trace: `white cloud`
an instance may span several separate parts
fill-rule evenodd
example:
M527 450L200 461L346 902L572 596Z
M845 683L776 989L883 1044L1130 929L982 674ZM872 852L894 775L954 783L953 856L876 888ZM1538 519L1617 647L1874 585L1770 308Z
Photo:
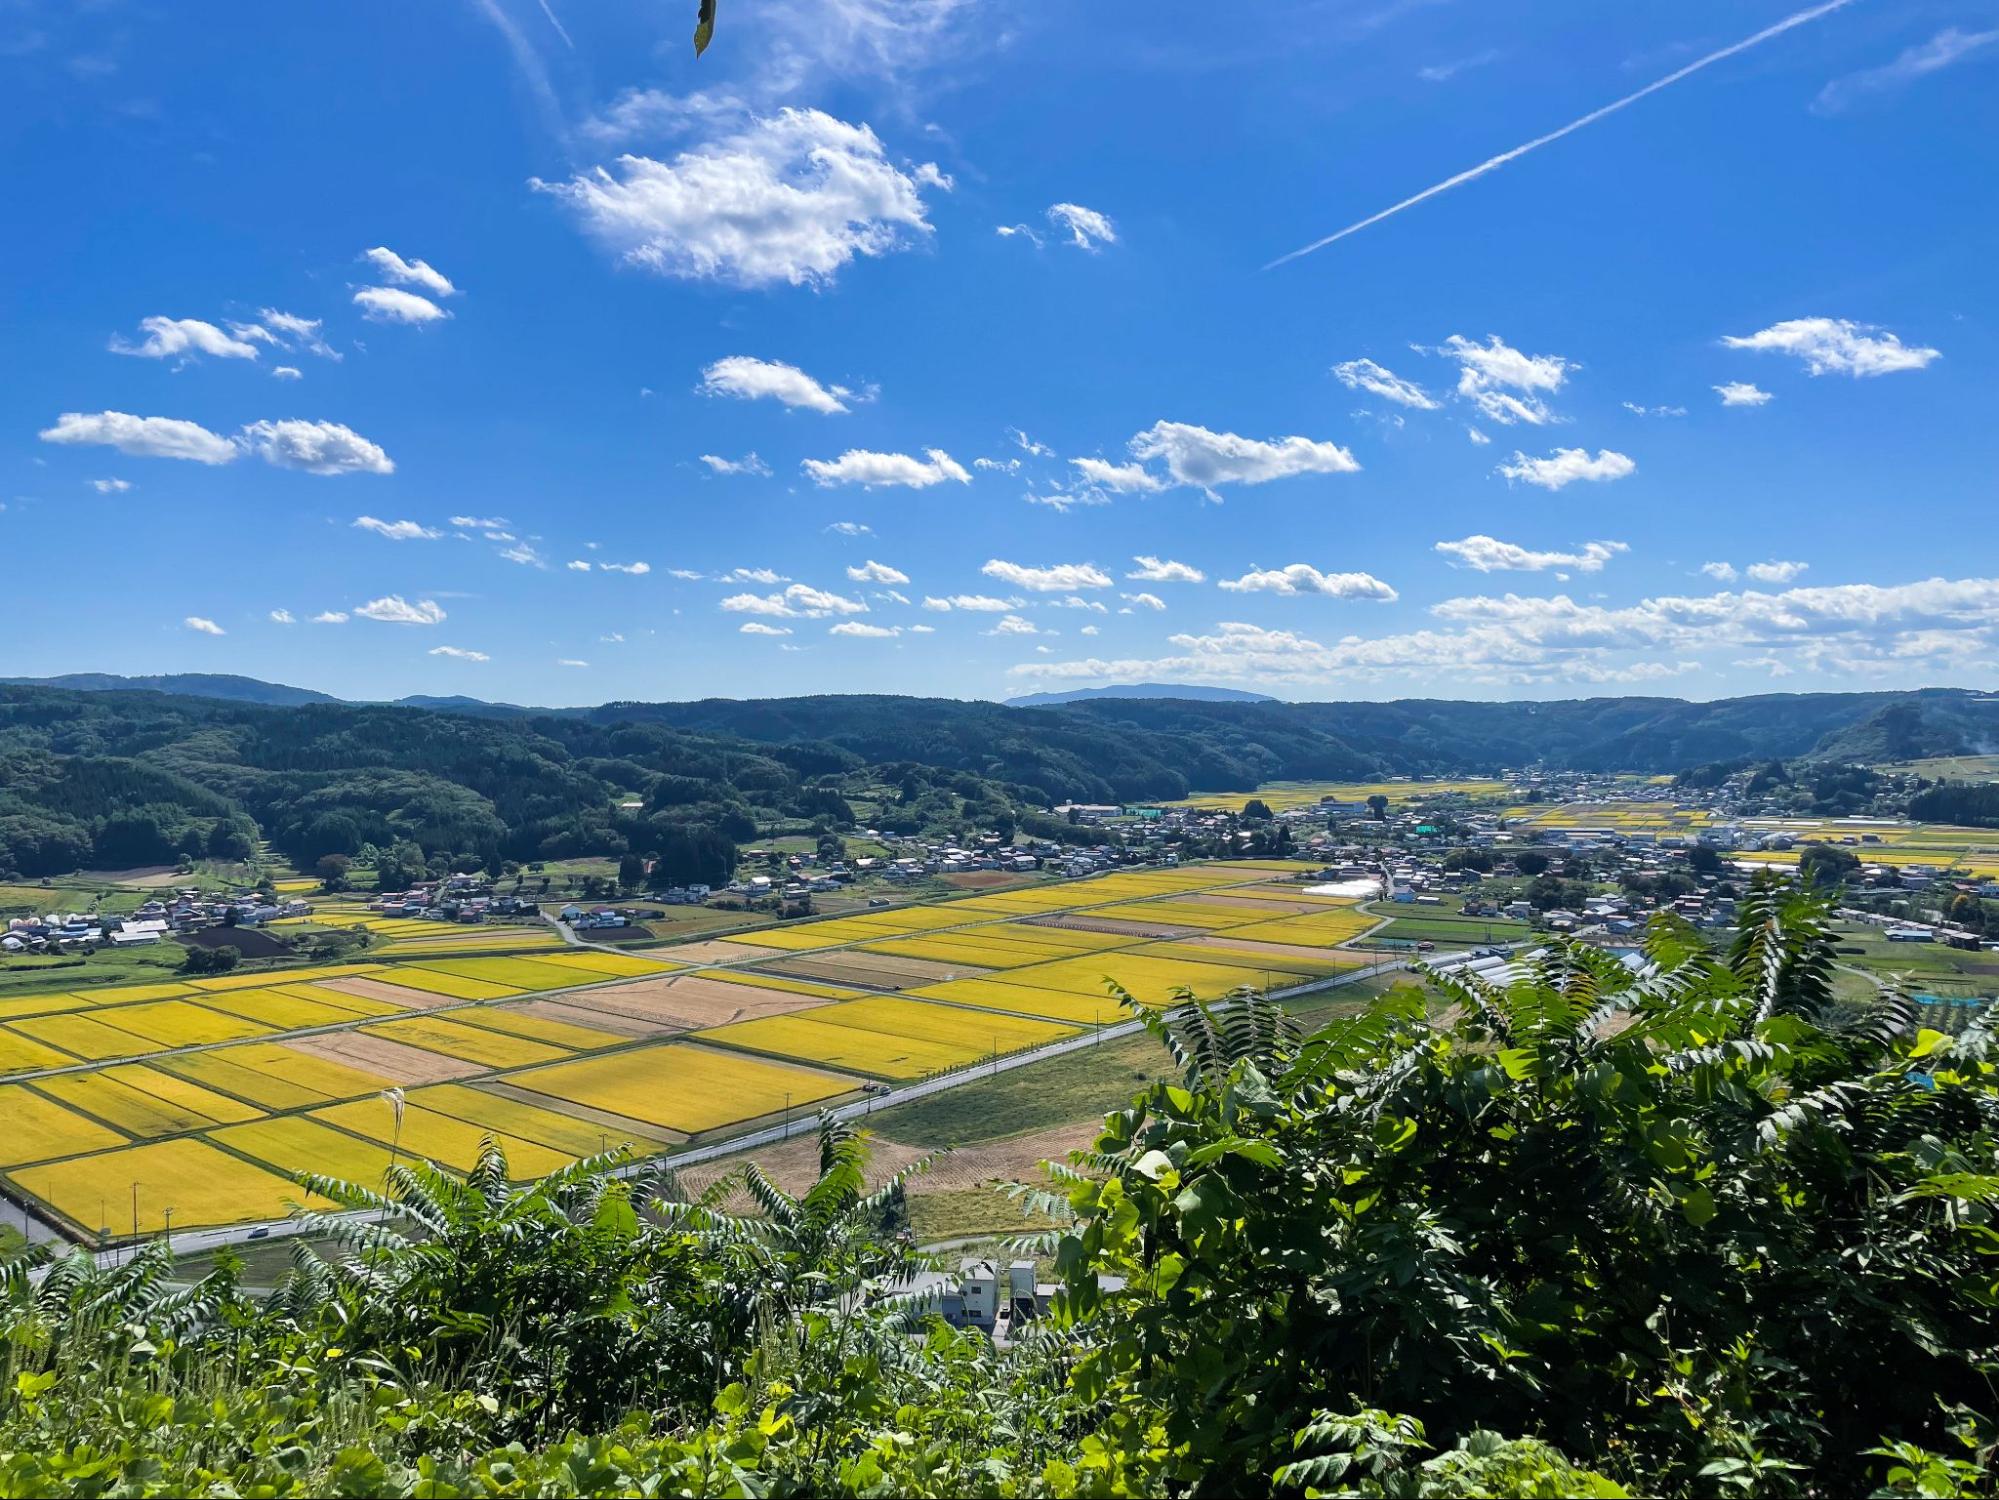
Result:
M331 421L288 420L255 422L245 426L238 441L272 465L319 475L357 473L390 474L395 468L383 449L343 425Z
M701 455L701 461L716 475L749 475L768 478L772 471L756 452L752 451L737 461L709 454Z
M680 568L673 568L668 570L668 575L674 578L686 581L700 581L704 576L699 570Z
M453 515L449 519L451 525L472 530L490 531L505 528L512 523L505 518L495 517L480 517L468 515Z
M738 627L739 633L753 635L775 637L792 635L790 627L773 626L753 620L744 622Z
M1022 461L1017 458L998 460L985 457L978 457L973 460L973 467L978 470L1000 472L1011 474L1018 473L1022 467Z
M448 297L456 294L457 288L441 273L421 259L407 260L388 248L378 246L364 252L364 257L375 266L377 274L400 284L420 286L433 295Z
M556 664L561 668L586 669L591 665L587 660L564 658L557 660Z
M993 636L1033 636L1043 633L1032 622L1021 616L1009 614L1001 618L992 629L983 633Z
M426 527L411 520L383 521L372 516L362 515L351 524L356 528L371 531L389 540L402 541L439 538L443 533L435 529Z
M272 623L289 626L296 623L295 618L288 609L279 608L270 611L268 617Z
M737 566L726 573L716 575L715 581L722 583L753 583L767 585L790 581L788 577L766 566L750 567Z
M1100 626L1093 624L1082 626L1078 634L1085 636L1093 637L1101 634Z
M844 621L830 627L828 633L834 636L865 638L888 638L900 635L901 631L900 627L885 627L857 621Z
M1810 568L1808 563L1791 560L1774 560L1748 565L1744 571L1751 580L1767 583L1790 583Z
M355 291L351 300L369 321L420 326L449 318L451 314L424 296L398 288L367 286Z
M922 602L923 609L935 612L948 612L954 610L990 613L1005 613L1022 607L1023 601L1019 599L1001 599L993 596L960 594L946 597L926 596Z
M884 585L905 584L910 581L908 575L897 569L870 559L862 566L849 566L845 572L850 581L879 583Z
M926 449L927 461L904 454L850 449L834 460L803 460L802 467L822 488L854 483L871 488L881 486L899 486L922 489L950 480L968 484L972 476L942 449Z
M1362 358L1343 362L1333 367L1333 373L1347 388L1364 390L1404 406L1427 410L1437 410L1440 404L1418 384L1400 377L1371 359Z
M66 444L91 444L109 446L129 456L181 459L212 465L228 464L238 456L238 449L228 439L187 420L159 417L141 417L114 411L94 413L62 412L54 426L39 432L43 442Z
M633 576L644 576L651 573L651 565L644 561L636 561L629 563L600 562L596 566L601 572L620 573Z
M1725 583L1734 582L1739 576L1737 569L1731 564L1725 561L1710 561L1702 564L1699 571L1709 577Z
M183 623L186 628L195 632L218 637L225 635L226 631L211 619L198 616L187 616Z
M1252 485L1309 473L1347 473L1361 468L1349 452L1332 443L1294 436L1264 441L1214 431L1198 426L1161 420L1129 441L1129 449L1139 460L1162 458L1176 483L1197 486L1214 497L1218 486L1235 483Z
M489 655L479 651L449 646L438 646L428 650L427 655L477 662L486 662L491 660Z
M1088 600L1076 595L1070 595L1060 600L1048 601L1044 607L1091 611L1098 613L1108 613L1108 606L1100 601ZM1131 598L1126 595L1120 597Z
M329 610L321 612L313 617L313 623L338 625L347 623L349 616L346 612Z
M1443 83L1463 72L1485 66L1500 59L1504 54L1500 49L1488 48L1472 54L1440 63L1418 67L1416 76L1423 81L1433 83Z
M1123 575L1130 581L1203 583L1207 576L1200 570L1186 564L1149 555L1137 555L1132 559L1139 567Z
M1057 456L1053 448L1035 440L1018 427L1008 427L1005 432L1013 443L1031 456L1052 458Z
M1026 503L1047 508L1059 514L1066 514L1074 508L1104 506L1112 503L1111 497L1100 488L1086 485L1079 488L1067 490L1057 487L1039 494L1030 489L1021 496Z
M1954 27L1947 27L1927 42L1909 47L1889 63L1827 82L1813 104L1814 111L1824 114L1837 113L1865 97L1893 91L1921 78L1949 67L1999 42L1999 29L1967 33Z
M321 333L323 320L307 318L271 308L260 310L258 325L232 325L232 329L240 336L278 345L299 347L316 356L339 362L345 357L324 339Z
M90 487L100 494L121 493L129 491L133 486L130 482L121 478L101 478L88 481Z
M387 595L355 607L353 615L379 622L408 625L429 626L440 624L447 617L445 611L432 600L424 599L412 605L400 595Z
M282 365L272 368L272 377L284 380L296 380L302 378L302 371L295 366Z
M773 117L754 119L734 133L683 151L667 163L637 154L560 183L533 182L570 206L588 232L628 264L669 276L755 287L778 283L825 286L856 256L881 256L929 236L919 177L892 166L873 131L818 111L786 108Z
M1460 366L1457 394L1474 405L1486 418L1506 426L1521 422L1541 426L1557 419L1543 395L1560 389L1574 366L1563 357L1551 355L1529 356L1506 344L1498 335L1490 335L1483 346L1454 333L1432 352L1454 359Z
M794 583L781 592L768 595L738 594L721 600L720 607L725 612L746 613L779 618L820 618L833 614L846 615L867 613L867 606L864 601L817 589L803 583Z
M1633 414L1642 417L1681 417L1687 415L1687 408L1682 406L1666 405L1647 406L1626 400L1621 403L1622 407Z
M1149 592L1121 593L1121 598L1134 607L1157 611L1162 611L1166 609L1165 601L1158 596Z
M830 523L824 530L848 537L856 537L874 534L872 528L864 523L848 521Z
M1896 334L1848 320L1819 317L1782 321L1749 336L1725 336L1721 342L1728 348L1788 354L1802 361L1811 375L1844 374L1858 378L1921 369L1942 356L1935 348L1904 345Z
M115 335L108 346L113 353L155 359L189 359L201 355L223 358L257 359L259 353L253 344L202 320L151 316L142 319L139 326L146 337L135 345Z
M1760 406L1774 399L1773 395L1748 382L1730 382L1713 386L1725 407Z
M1285 596L1316 595L1334 598L1392 602L1399 596L1394 589L1374 576L1363 572L1324 573L1307 564L1295 563L1280 569L1262 570L1254 568L1240 578L1220 580L1219 587L1231 592L1270 592Z
M1062 202L1050 206L1046 212L1049 221L1068 236L1068 242L1077 248L1092 252L1104 245L1116 243L1118 238L1112 221L1102 213L1077 204Z
M1637 464L1626 455L1610 450L1601 450L1592 458L1585 448L1564 448L1546 457L1530 458L1517 450L1512 462L1500 465L1499 472L1511 480L1517 480L1549 490L1558 490L1575 481L1606 482L1624 478L1635 472Z
M1088 457L1069 460L1087 482L1121 493L1137 493L1156 492L1165 488L1165 482L1138 463L1115 464L1100 458Z
M569 571L586 572L592 571L592 564L584 560L572 560L565 565Z
M748 400L772 398L787 406L807 409L828 415L849 412L846 402L856 394L846 386L824 384L793 365L746 356L727 356L712 363L702 371L701 394Z
M1092 564L1057 564L1045 567L1032 567L995 559L985 563L980 570L984 575L1031 592L1057 592L1068 593L1083 589L1108 588L1113 586L1113 578Z
M1433 550L1455 560L1457 564L1481 572L1504 571L1540 571L1552 568L1571 568L1580 572L1597 572L1615 555L1628 551L1628 545L1622 542L1591 541L1573 552L1535 551L1482 534L1478 534L1455 541L1439 541Z
M927 624L917 623L905 627L908 633L915 634L935 634L935 627Z
M1476 427L1466 427L1466 434L1469 441L1476 446L1490 445L1491 439Z

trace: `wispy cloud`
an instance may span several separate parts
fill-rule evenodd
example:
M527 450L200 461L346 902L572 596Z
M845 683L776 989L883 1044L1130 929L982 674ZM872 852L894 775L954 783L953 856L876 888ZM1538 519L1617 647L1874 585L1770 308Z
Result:
M1966 32L1950 26L1927 42L1908 48L1886 65L1840 77L1826 84L1811 107L1818 114L1835 114L1869 97L1896 91L1925 76L1943 70L1978 54L1995 55L1990 50L1999 39L1999 28L1978 32Z
M1793 14L1733 44L1707 54L1644 87L1580 117L1556 129L1447 178L1383 210L1267 263L1262 269L1269 270L1311 254L1430 199L1489 174L1530 153L1597 122L1697 72L1848 6L1854 0L1830 0Z

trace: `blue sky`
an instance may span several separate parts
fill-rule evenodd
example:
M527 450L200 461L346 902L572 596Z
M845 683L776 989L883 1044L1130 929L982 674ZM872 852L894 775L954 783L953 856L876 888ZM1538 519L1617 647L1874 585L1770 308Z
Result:
M12 224L0 241L0 575L13 673L233 671L365 698L449 692L538 704L872 690L984 697L1132 679L1220 682L1293 698L1552 697L1999 684L1999 557L1993 544L1999 143L1999 3L1489 3L1455 0L1276 0L1255 6L923 0L723 0L715 46L692 57L693 4L513 0L206 6L199 26L162 4L0 0L0 130ZM1490 169L1294 260L1270 263L1485 163ZM1670 77L1675 80L1523 154L1507 154Z

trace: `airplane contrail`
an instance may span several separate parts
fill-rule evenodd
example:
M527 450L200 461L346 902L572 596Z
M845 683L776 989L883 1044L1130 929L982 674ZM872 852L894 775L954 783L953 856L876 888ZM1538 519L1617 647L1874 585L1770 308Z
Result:
M1438 195L1483 176L1523 156L1610 115L1709 66L1850 5L1855 0L1830 0L1793 14L1740 41L1706 55L1632 93L1595 110L1559 128L1491 158L1349 226L1269 262L1262 269L1266 271L1308 255Z

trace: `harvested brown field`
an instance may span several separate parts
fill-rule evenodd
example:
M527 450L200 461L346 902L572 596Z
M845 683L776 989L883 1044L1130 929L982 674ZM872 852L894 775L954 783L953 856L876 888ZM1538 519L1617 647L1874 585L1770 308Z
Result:
M999 871L975 871L944 876L945 883L959 889L980 889L1013 886L1028 883L1032 877Z
M425 1010L464 1004L464 1000L446 995L406 988L368 977L352 977L316 981L321 987L392 1004L411 1010Z
M1078 915L1057 914L1044 917L1028 918L1021 926L1043 926L1141 938L1168 939L1198 934L1206 929L1162 923L1152 923Z
M1266 912L1274 914L1307 914L1325 910L1325 903L1308 900L1282 899L1276 897L1239 895L1231 893L1213 893L1196 897L1196 904L1224 909L1240 909L1246 912Z
M1339 963L1343 957L1338 951L1300 945L1245 939L1231 939L1222 933L1205 938L1194 938L1184 946L1213 950L1221 954L1230 954L1246 959L1264 955L1272 960L1290 958ZM1357 965L1369 961L1364 955L1354 954L1349 959Z
M447 1082L487 1071L483 1066L354 1031L295 1038L283 1044L291 1049L395 1079L399 1084L416 1085Z
M710 979L696 975L640 980L588 992L567 1002L580 1010L600 1011L655 1023L663 1030L703 1029L749 1018L805 1009L827 1003L817 997Z
M803 955L763 966L767 971L801 978L895 990L954 979L983 977L989 970L963 964L868 953Z
M707 939L672 945L635 949L639 955L664 960L696 964L749 962L757 959L776 956L787 950L722 939Z
M515 1012L565 1024L588 1027L632 1037L654 1036L678 1030L678 1025L648 1017L639 1017L573 1002L547 1000L520 1003L509 1007Z

